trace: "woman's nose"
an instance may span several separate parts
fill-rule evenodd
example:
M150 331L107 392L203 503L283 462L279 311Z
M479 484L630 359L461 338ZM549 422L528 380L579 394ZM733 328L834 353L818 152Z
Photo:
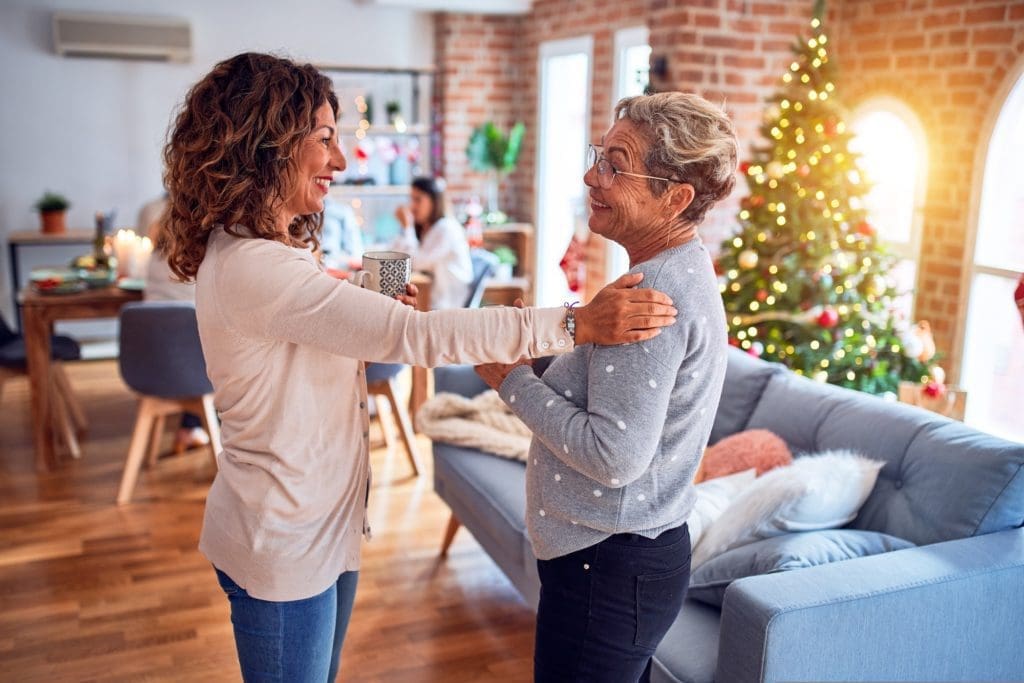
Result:
M344 171L347 167L347 161L339 145L334 145L332 155L331 162L334 169L339 172Z

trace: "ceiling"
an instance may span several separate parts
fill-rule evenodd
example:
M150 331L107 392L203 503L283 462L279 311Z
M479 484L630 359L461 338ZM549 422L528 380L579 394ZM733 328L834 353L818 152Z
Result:
M361 0L362 4L384 7L404 8L417 11L438 12L468 12L480 14L524 14L530 12L532 0Z

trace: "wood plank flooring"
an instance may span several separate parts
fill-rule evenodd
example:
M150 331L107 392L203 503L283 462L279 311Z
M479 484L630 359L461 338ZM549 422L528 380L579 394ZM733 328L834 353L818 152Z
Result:
M0 680L21 682L88 681L240 681L226 601L207 562L197 550L204 498L214 471L205 450L165 457L153 468L142 472L132 504L119 508L114 503L136 408L135 399L121 382L114 361L69 364L69 377L86 410L90 425L80 461L63 460L58 472L39 476L33 469L26 379L8 380L0 397ZM414 479L404 452L380 449L372 453L375 477L370 513L375 539L364 546L361 579L338 680L372 683L413 682L527 681L531 678L533 614L493 563L464 529L460 531L445 562L437 557L449 510L432 491L431 457L422 476ZM429 441L422 440L423 453L429 453Z

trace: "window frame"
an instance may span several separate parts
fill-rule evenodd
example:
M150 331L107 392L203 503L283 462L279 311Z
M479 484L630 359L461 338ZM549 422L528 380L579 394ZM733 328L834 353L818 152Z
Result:
M883 112L895 115L907 126L918 152L920 163L914 189L911 218L910 237L908 241L893 241L883 238L885 242L899 258L912 261L915 265L913 289L911 293L911 317L916 319L917 295L921 279L921 271L920 262L924 223L924 212L929 172L929 149L925 132L918 115L907 103L895 97L887 95L872 96L854 108L849 117L851 131L855 129L855 122L860 118L876 112Z
M1004 108L1018 82L1024 88L1024 56L1008 72L993 95L990 106L978 134L972 177L959 291L961 296L958 305L952 357L956 361L954 376L955 382L959 384L963 382L962 374L964 365L970 302L975 274L985 274L1015 279L1020 277L1020 273L999 267L977 264L975 260L985 179L989 154L995 132Z

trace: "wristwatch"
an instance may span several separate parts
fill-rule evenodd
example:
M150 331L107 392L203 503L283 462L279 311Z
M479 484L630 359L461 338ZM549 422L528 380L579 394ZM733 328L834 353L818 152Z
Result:
M574 344L576 339L576 325L575 306L579 305L578 300L577 302L565 303L564 306L567 310L565 318L563 322L563 327L573 340Z

